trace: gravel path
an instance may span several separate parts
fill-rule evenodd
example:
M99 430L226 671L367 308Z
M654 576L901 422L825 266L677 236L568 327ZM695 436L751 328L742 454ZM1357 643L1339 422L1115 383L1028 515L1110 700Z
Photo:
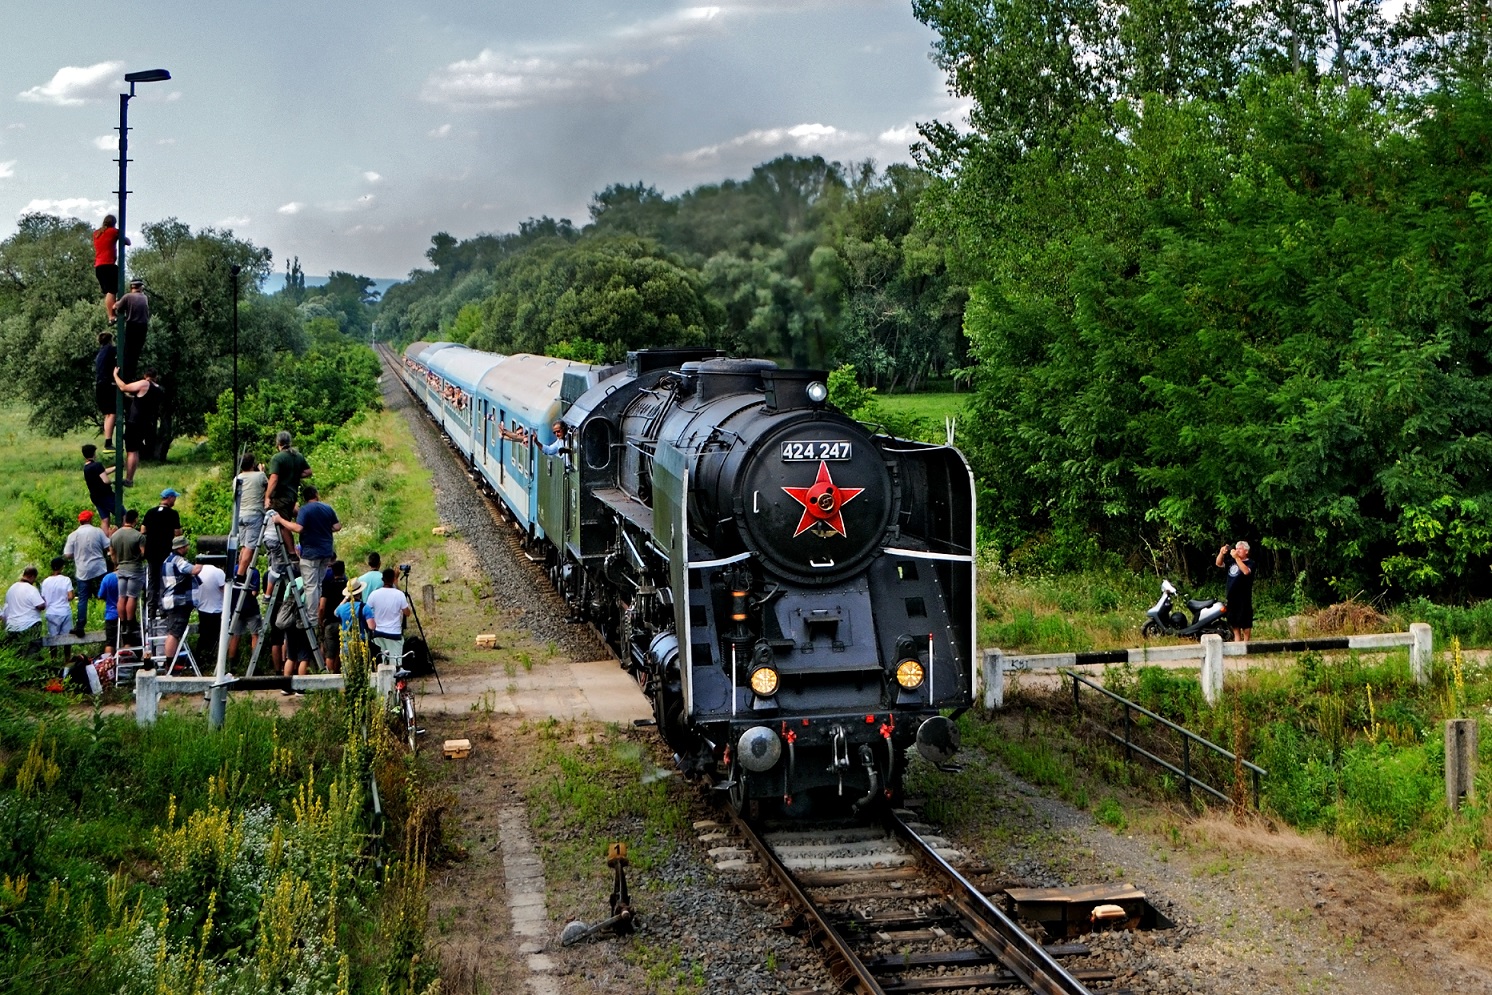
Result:
M561 654L575 660L605 659L611 654L588 626L565 622L566 607L540 568L528 560L519 548L515 529L482 494L462 464L385 358L385 375L380 382L385 408L402 414L410 428L420 459L433 475L437 514L442 522L464 538L474 552L482 571L491 581L496 602L509 610L515 627L529 631L538 644L553 642Z

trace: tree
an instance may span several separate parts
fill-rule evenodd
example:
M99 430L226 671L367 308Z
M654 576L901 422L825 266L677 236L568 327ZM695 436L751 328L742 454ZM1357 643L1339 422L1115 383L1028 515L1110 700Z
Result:
M152 316L142 362L161 371L167 395L156 457L164 455L177 433L201 432L205 415L232 381L232 264L241 266L240 350L242 379L250 383L266 372L274 352L300 346L300 330L288 306L263 296L257 288L270 271L270 253L226 233L207 228L195 233L175 219L144 225L144 243L129 256L132 274L145 278ZM92 253L88 225L43 216L24 218L19 232L0 247L0 383L6 399L30 406L33 425L59 435L99 418L93 403L93 360L98 332L108 330L91 272Z
M469 340L472 347L505 352L546 352L553 343L568 342L572 348L587 349L582 343L597 343L609 359L619 359L625 351L649 345L704 344L716 324L698 277L662 252L654 243L632 237L584 239L573 246L556 237L504 262L494 275L495 293L482 303L483 322Z

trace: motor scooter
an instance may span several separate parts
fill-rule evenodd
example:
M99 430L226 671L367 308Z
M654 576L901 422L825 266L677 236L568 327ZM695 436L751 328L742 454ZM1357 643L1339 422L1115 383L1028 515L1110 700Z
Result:
M1147 618L1141 628L1141 637L1147 639L1159 636L1174 636L1199 640L1202 635L1215 632L1225 641L1232 641L1232 631L1226 616L1226 604L1214 599L1184 601L1185 607L1193 613L1191 619L1174 605L1181 599L1177 590L1167 578L1161 584L1161 598L1146 612Z

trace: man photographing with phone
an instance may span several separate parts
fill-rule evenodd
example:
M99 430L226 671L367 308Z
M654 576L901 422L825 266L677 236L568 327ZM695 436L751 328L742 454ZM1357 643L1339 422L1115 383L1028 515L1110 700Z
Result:
M1250 547L1249 542L1240 540L1231 546L1225 544L1220 548L1215 561L1216 566L1227 570L1225 599L1228 619L1235 641L1246 642L1250 639L1254 612L1252 603L1253 565L1249 557Z

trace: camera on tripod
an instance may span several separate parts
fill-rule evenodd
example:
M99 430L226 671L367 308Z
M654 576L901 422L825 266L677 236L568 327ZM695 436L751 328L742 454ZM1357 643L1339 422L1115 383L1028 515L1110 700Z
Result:
M406 563L399 564L399 569L402 575L406 577L410 574L413 565Z

